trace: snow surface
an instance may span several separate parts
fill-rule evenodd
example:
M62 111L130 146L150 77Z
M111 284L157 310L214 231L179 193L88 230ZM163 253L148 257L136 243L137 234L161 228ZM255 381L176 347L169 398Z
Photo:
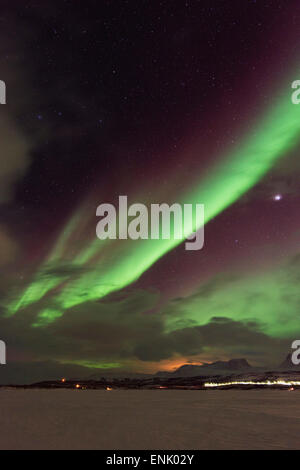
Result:
M300 391L274 390L250 390L246 391L222 390L195 391L185 390L116 390L112 391L92 390L28 390L0 389L0 449L105 449L109 450L142 449L156 450L171 449L300 449Z

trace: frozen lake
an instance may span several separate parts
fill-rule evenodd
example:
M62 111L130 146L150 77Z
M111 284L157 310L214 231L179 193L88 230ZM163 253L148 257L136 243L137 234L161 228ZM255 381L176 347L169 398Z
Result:
M168 390L164 391L146 390L87 391L67 390L2 390L0 392L0 412L1 420L0 449L105 449L109 450L144 449L300 449L300 391L275 390L225 391L218 390L200 391Z

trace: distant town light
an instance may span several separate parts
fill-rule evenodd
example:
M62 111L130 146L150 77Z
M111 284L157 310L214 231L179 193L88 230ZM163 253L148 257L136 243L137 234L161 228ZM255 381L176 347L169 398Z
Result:
M204 384L204 387L213 388L219 387L234 386L246 385L261 386L277 386L275 385L283 386L287 386L293 388L293 386L300 386L300 381L293 381L295 380L288 381L284 381L286 380L280 378L272 381L271 380L261 381L250 381L252 380L247 381L239 380L241 381L223 382L209 382Z

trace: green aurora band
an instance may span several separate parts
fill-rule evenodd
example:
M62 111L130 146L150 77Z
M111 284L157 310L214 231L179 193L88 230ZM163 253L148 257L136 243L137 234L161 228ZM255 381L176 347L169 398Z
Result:
M67 275L39 276L44 270L39 271L18 301L7 305L8 315L13 315L19 310L42 299L48 293L55 288L55 292L47 308L42 307L34 326L44 326L58 318L68 309L88 301L94 301L123 288L134 282L159 259L183 241L174 239L166 240L137 240L115 241L116 246L109 262L97 256L96 262L91 259L105 248L112 240L104 241L97 240L87 248L83 249L71 263L73 265L89 266L74 279ZM257 183L275 163L277 159L283 156L300 141L300 119L298 107L292 104L290 98L285 89L263 118L258 121L248 136L233 150L224 155L202 180L191 190L182 195L180 203L202 203L205 207L205 223L210 221L236 201ZM80 209L67 225L44 265L61 259L65 246L69 242L82 214Z

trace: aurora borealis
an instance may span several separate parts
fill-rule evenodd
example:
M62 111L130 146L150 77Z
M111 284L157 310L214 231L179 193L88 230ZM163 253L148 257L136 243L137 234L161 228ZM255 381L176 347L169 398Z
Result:
M41 24L37 23L42 7L32 6L21 19L12 3L6 29L0 33L6 54L2 58L2 76L10 93L6 106L1 106L2 136L6 144L1 158L0 181L4 181L0 193L0 265L5 275L0 286L1 336L7 343L8 364L12 363L10 379L45 376L100 373L150 372L189 363L246 356L253 364L277 364L289 351L291 342L300 334L299 311L299 190L300 106L291 103L291 83L299 77L300 67L294 48L299 42L300 8L278 7L278 2L245 2L243 9L205 1L200 5L196 2L184 2L179 7L171 2L155 2L147 6L133 2L132 7L90 4L94 13L49 2ZM116 203L118 195L127 194L130 203L195 203L205 204L205 244L200 252L186 252L181 240L99 240L96 236L96 207L101 203ZM14 41L8 38L8 30L15 24L21 35ZM24 85L30 91L23 97L19 90ZM26 57L26 65L15 57Z
M179 198L182 202L204 203L206 209L205 214L205 223L207 223L234 202L259 181L262 176L269 170L278 158L295 146L300 138L300 128L299 111L288 99L289 89L280 102L260 121L256 125L255 129L245 143L241 143L231 154L221 157L215 168L188 193L185 199ZM181 242L175 239L167 240L160 240L141 240L131 244L130 248L117 257L112 267L104 267L101 261L96 260L92 265L88 273L81 274L75 281L68 282L69 276L65 275L40 280L40 273L38 273L37 280L32 282L21 297L20 301L11 308L14 314L21 308L36 302L55 287L64 285L54 300L57 309L44 309L39 316L47 322L53 320L62 314L67 309L87 301L94 301L123 288L135 281L154 263ZM48 262L53 258L62 263L64 249L76 230L76 218L78 226L84 214L79 217L75 212L74 218L63 229L54 248L54 253ZM82 264L77 260L84 259L85 247L78 254L71 266ZM96 239L93 245L97 245L101 251L104 241L99 243Z

